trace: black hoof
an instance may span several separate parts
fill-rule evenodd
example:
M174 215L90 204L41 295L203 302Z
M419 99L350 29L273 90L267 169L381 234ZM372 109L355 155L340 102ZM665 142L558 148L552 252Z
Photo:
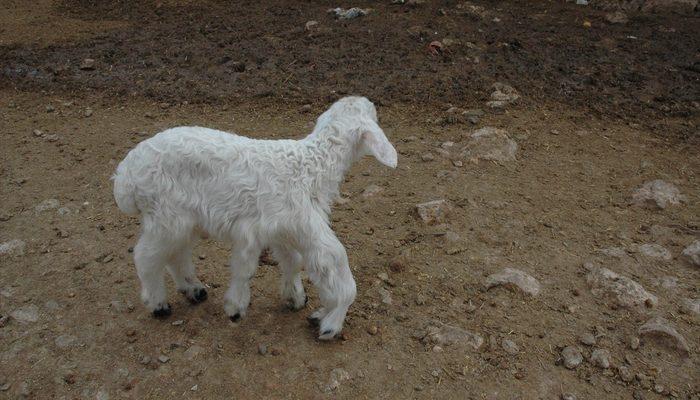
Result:
M318 327L320 323L320 319L313 317L309 316L311 317L307 317L307 322L308 320L309 324L315 327Z
M306 294L305 296L305 300L304 304L307 305L309 300L308 296Z
M189 298L189 301L193 304L195 304L200 303L204 301L208 298L208 294L205 288L199 288L195 290L192 298Z
M320 334L323 336L330 334L333 331L329 330L325 330L327 331L324 331Z
M230 320L235 323L239 321L240 321L241 317L239 313L236 313L236 314L230 317Z
M161 319L169 317L172 313L171 305L167 304L166 305L166 306L157 309L153 311L153 315L156 319L157 318Z

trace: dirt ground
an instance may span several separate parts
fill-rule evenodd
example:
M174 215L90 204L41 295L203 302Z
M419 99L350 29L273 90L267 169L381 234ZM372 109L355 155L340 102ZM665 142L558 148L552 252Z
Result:
M699 269L680 257L684 248L700 237L700 54L700 26L697 15L628 13L629 22L617 24L606 21L607 10L565 2L428 1L394 6L390 1L326 2L129 1L43 0L31 3L11 0L0 3L0 243L21 240L25 245L0 256L0 398L76 399L360 398L541 399L634 399L700 399ZM274 265L261 265L253 281L250 314L238 325L229 321L222 309L228 278L228 249L221 243L202 241L196 249L199 278L208 286L209 300L193 307L169 285L173 314L167 321L152 319L138 301L139 286L130 252L139 231L138 220L122 215L114 204L110 179L116 165L136 143L170 126L200 125L260 138L300 138L309 132L317 115L346 93L365 95L378 105L380 124L399 152L399 167L393 171L368 158L354 166L341 189L345 202L334 207L332 226L347 248L359 291L340 339L326 344L305 319L319 302L308 280L309 307L296 313L285 310L276 290L279 273ZM658 297L657 305L626 308L591 292L583 263L592 259L633 280ZM518 146L515 162L458 159L459 151L470 139L465 135L486 125L505 129ZM629 205L635 188L657 178L676 185L686 200L659 211ZM542 283L537 297L501 287L485 290L486 277L507 267L523 270ZM634 347L639 327L655 315L665 318L690 345L688 356L647 335ZM484 339L477 349L461 343L436 345L425 338L429 325L459 327ZM416 203L446 199L455 206L444 225L425 225L415 214ZM495 81L514 86L521 98L502 109L486 106ZM334 20L326 10L338 6L372 7L370 15L347 21ZM561 351L566 345L579 347L584 360L576 369L562 366ZM670 258L647 257L638 247L652 242L670 250ZM610 368L600 368L590 357L595 348L610 351ZM451 106L485 112L472 122L448 110ZM371 184L382 188L375 196L362 195ZM594 334L595 346L580 343L584 334ZM431 53L429 44L436 39L443 45ZM95 60L93 67L80 66L87 57Z

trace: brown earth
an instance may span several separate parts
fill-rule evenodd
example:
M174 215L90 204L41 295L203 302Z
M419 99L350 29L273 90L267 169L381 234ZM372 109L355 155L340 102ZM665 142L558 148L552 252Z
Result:
M0 398L369 398L556 399L569 392L581 399L700 399L699 317L683 306L685 299L699 299L700 270L680 258L683 248L700 237L699 72L700 25L696 15L629 13L627 24L608 24L605 10L562 2L474 2L476 9L450 1L428 1L414 6L375 2L241 2L44 0L31 4L11 0L0 5L0 244L17 238L27 243L23 253L0 254L0 316L36 309L36 323L9 317L0 326ZM196 249L199 276L209 287L209 300L192 307L170 287L174 315L167 321L153 320L139 304L137 279L129 251L138 233L138 221L122 215L113 203L110 178L118 161L139 141L169 126L201 125L264 138L300 137L309 131L316 116L335 99L349 93L369 96L379 107L380 123L400 153L398 170L388 170L369 158L354 166L341 190L349 201L334 208L333 227L347 248L360 293L347 318L344 339L322 344L305 318L319 301L309 282L310 308L296 313L285 311L276 292L278 275L275 266L262 265L253 283L253 299L248 318L234 326L223 313L222 300L228 282L226 246L205 240ZM660 298L657 306L628 310L590 292L582 262L593 257ZM504 128L519 145L516 162L474 162L456 157L469 139L463 135L485 125ZM633 189L654 178L678 185L687 201L661 211L629 206ZM666 317L692 347L687 357L645 336L635 351L628 342L642 324L655 315ZM506 267L522 269L541 281L542 291L536 298L502 288L484 289L485 277ZM429 324L449 324L480 335L486 342L477 350L457 344L435 347L421 341ZM426 226L415 217L415 204L443 198L456 205L445 226ZM492 83L499 81L515 86L522 98L504 109L487 108ZM369 16L338 22L325 12L335 6L373 7ZM566 369L559 360L563 346L579 346L585 359L576 370ZM449 106L484 109L485 114L475 125L446 112ZM671 260L644 257L636 245L657 242L672 252ZM589 360L593 348L609 349L613 367L602 370ZM520 348L516 355L504 351L501 340L510 339ZM597 335L594 348L578 342L584 332ZM370 184L384 189L372 198L361 194ZM616 258L599 253L614 246L626 250ZM35 207L50 198L59 206L38 212ZM97 60L92 71L78 68L85 57ZM441 40L443 49L432 55L428 43ZM624 367L639 376L624 382ZM442 143L456 142L441 155ZM389 268L398 257L404 268ZM305 31L310 19L319 23Z

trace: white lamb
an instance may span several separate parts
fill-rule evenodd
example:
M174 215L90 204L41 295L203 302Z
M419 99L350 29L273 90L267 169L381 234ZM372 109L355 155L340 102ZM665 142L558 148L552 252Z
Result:
M319 117L312 133L302 140L258 140L201 127L179 127L164 131L138 144L119 165L113 178L115 200L122 211L130 215L142 214L141 235L134 249L134 259L142 287L141 296L147 308L158 318L171 315L164 278L164 268L169 271L179 291L194 303L207 299L206 289L196 276L191 252L199 231L232 244L230 285L225 295L225 312L235 322L246 315L250 300L249 282L257 268L260 251L269 246L282 271L281 294L295 310L304 307L307 301L300 275L303 265L319 293L321 307L311 315L310 320L320 324L320 339L331 339L340 332L348 309L355 299L356 287L348 262L346 251L329 226L329 215L345 173L355 161L366 155L372 155L383 164L393 168L397 166L397 153L377 123L376 108L367 98L347 97L338 101Z

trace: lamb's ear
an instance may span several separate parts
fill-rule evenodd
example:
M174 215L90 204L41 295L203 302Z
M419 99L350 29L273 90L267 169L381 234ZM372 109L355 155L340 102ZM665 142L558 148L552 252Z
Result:
M394 147L389 141L380 127L373 121L367 121L364 125L361 134L361 140L365 148L367 153L375 157L378 161L387 166L395 169L397 165L397 153Z

